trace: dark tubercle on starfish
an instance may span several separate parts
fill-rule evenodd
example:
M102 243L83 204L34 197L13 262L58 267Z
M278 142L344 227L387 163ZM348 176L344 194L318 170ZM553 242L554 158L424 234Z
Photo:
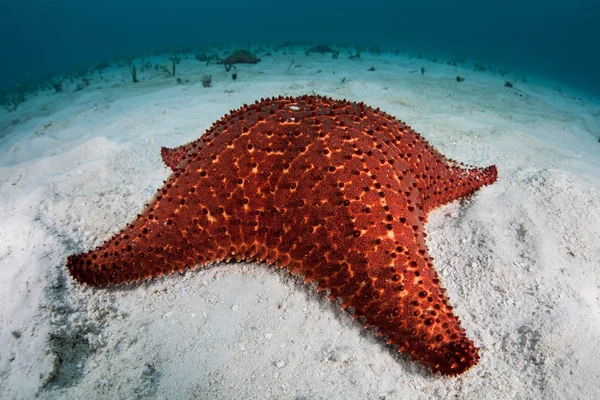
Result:
M411 128L385 113L362 104L313 96L296 98L273 98L247 105L216 122L200 139L176 149L162 149L163 160L174 171L140 216L114 237L95 250L69 257L66 263L71 274L78 282L99 286L135 281L221 260L254 260L273 264L305 277L305 281L317 281L319 290L328 289L332 298L342 298L342 308L352 307L355 317L362 316L402 352L445 375L459 375L479 361L478 350L467 337L441 286L425 244L427 212L448 202L468 196L497 179L497 167L467 168L441 155Z

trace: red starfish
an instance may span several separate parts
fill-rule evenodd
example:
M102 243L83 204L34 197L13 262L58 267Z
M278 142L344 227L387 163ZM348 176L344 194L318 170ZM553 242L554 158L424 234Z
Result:
M409 127L386 114L362 104L311 96L262 100L235 111L214 124L199 140L175 149L162 149L163 160L174 171L140 216L117 235L96 250L68 257L67 267L78 282L99 286L139 280L220 260L258 260L288 268L292 273L305 275L305 281L318 281L318 290L329 289L332 298L342 297L344 307L353 307L355 317L362 316L402 352L445 375L459 375L479 361L478 350L466 336L440 285L425 243L427 213L438 206L468 195L496 180L497 168L467 169L441 155Z

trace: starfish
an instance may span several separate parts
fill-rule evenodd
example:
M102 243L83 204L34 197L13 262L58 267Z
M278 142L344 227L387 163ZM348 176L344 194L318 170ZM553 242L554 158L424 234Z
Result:
M261 99L232 112L213 124L198 140L174 149L161 149L163 161L173 172L142 213L128 226L95 250L68 257L67 266L74 280L95 287L141 280L222 260L253 260L288 268L291 273L304 276L305 282L318 281L317 291L328 289L330 300L342 298L341 307L353 310L353 316L379 329L377 334L386 337L388 342L440 374L456 376L479 362L478 350L467 336L442 287L425 243L425 225L429 211L451 201L471 195L482 186L496 182L497 167L470 168L444 157L408 126L382 111L357 103L316 96Z

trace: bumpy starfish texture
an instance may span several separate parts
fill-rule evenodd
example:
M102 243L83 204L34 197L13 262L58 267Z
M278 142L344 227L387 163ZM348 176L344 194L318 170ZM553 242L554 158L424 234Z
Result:
M135 281L220 260L255 260L275 264L318 284L318 290L329 289L331 298L342 298L342 308L351 307L355 317L361 316L401 351L444 375L459 375L479 361L478 348L468 339L441 286L426 247L424 226L429 211L453 200L468 196L484 185L492 184L498 175L495 165L482 169L464 167L440 154L412 129L387 114L362 104L311 96L296 98L273 98L247 105L216 122L200 139L175 149L162 149L163 161L174 171L145 210L128 226L101 247L89 252L69 257L66 263L71 274L78 282L99 286Z

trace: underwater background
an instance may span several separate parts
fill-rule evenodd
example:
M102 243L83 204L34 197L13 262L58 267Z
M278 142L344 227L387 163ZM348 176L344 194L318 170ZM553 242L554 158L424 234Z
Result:
M547 1L278 1L0 0L0 373L0 400L208 399L453 399L457 400L522 399L600 399L600 156L600 0ZM497 166L498 181L469 198L432 210L426 220L428 257L469 339L479 348L480 361L458 378L444 378L386 341L385 330L370 326L320 282L304 282L307 276L256 262L217 263L118 287L94 288L80 283L67 267L70 258L98 247L138 215L174 172L160 158L187 143L238 131L249 114L234 114L237 108L254 110L271 101L293 107L303 94L322 104L345 98L348 112L359 118L379 115L389 122L371 126L386 133L400 119L446 158L477 167ZM348 252L374 262L361 286L385 276L376 266L386 254L400 266L408 260L375 242ZM432 190L456 190L429 174L431 184L422 193L414 180L427 177L393 167L403 178L400 209ZM368 171L386 162L358 148L351 160L341 161L334 144L322 152L344 169L360 160ZM360 204L366 224L389 234L391 210L380 227L377 213ZM162 248L172 248L198 229L183 222ZM436 312L428 303L411 302L424 324ZM395 157L421 162L420 154L385 150L390 166ZM383 144L367 138L369 129L350 145L383 148ZM293 226L284 235L304 241L308 226ZM335 194L361 188L362 177L347 185L338 182ZM339 129L307 120L306 129L328 133ZM204 196L216 192L203 181L188 189ZM221 159L219 180L239 170L235 160L231 169ZM275 126L278 132L305 122L294 117ZM329 265L329 285L344 278ZM338 198L325 208L338 221ZM368 178L358 202L373 195ZM401 136L394 138L410 148L418 143ZM327 242L307 257L329 251ZM409 211L408 215L425 223L425 215ZM293 189L283 182L264 189ZM313 197L332 190L315 186ZM197 210L182 198L190 216ZM399 175L379 178L401 182ZM153 273L173 267L166 262Z
M322 43L332 45L363 46L377 46L383 51L411 52L429 58L442 57L463 62L487 63L519 73L535 75L596 94L600 93L600 1L595 0L461 1L355 1L283 1L263 0L197 1L107 0L100 2L85 2L72 0L26 1L3 1L0 5L0 90L10 90L16 85L39 79L51 74L111 59L201 45L224 44L248 45L255 44L275 44L290 41L300 44Z

